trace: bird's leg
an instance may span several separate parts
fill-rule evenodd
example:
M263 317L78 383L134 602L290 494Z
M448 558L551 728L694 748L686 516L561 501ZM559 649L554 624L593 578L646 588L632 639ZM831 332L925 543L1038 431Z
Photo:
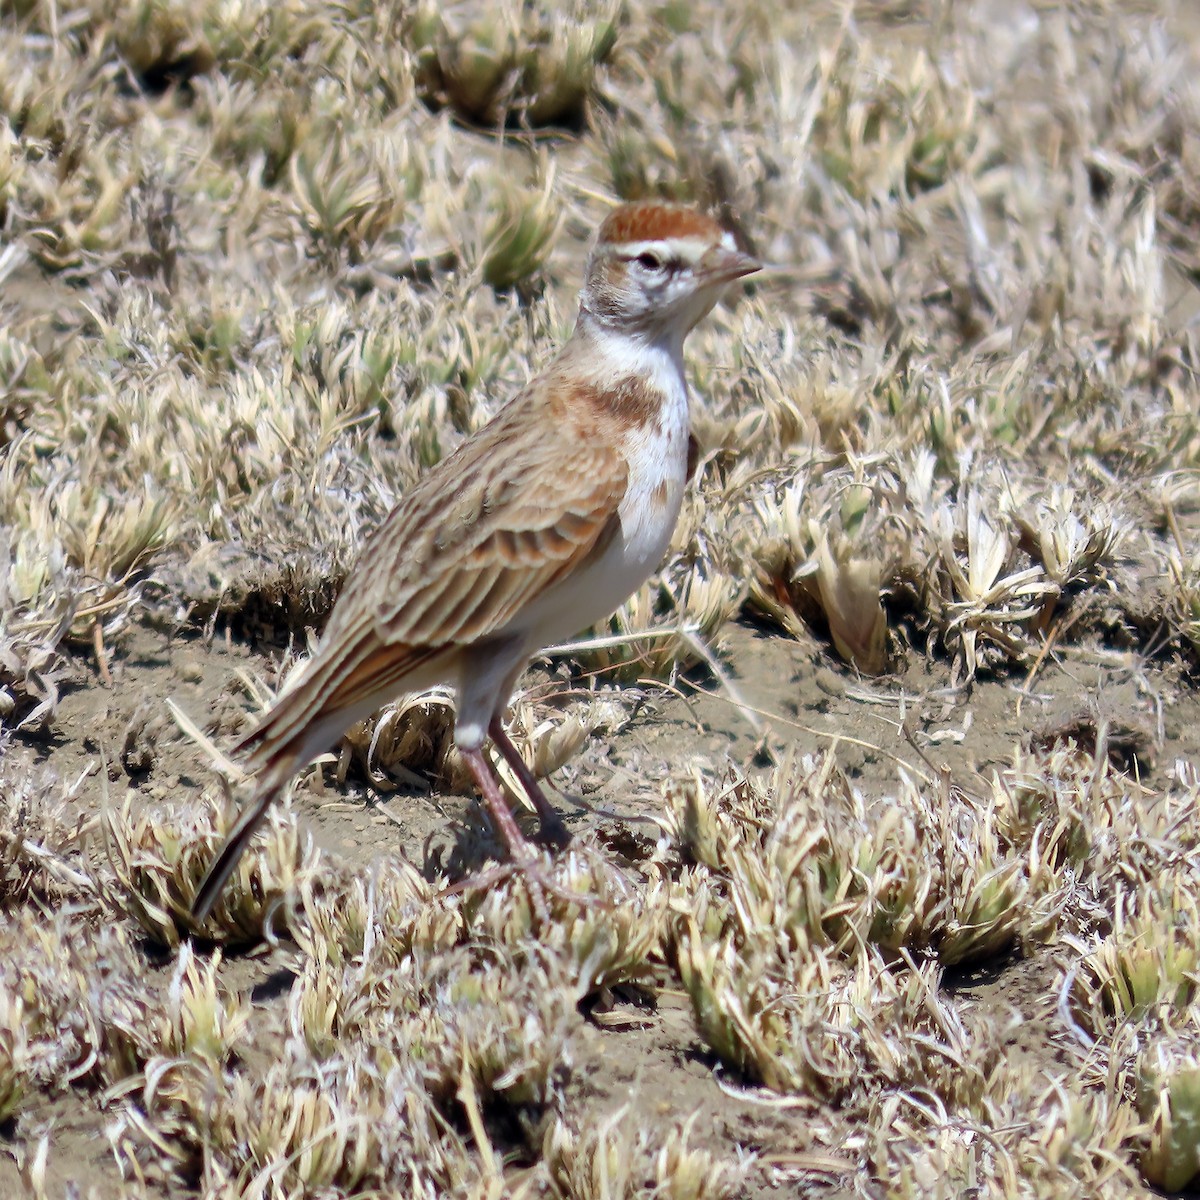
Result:
M534 805L539 817L539 838L559 848L564 848L571 842L571 836L560 815L551 804L515 746L505 731L501 717L497 715L492 718L488 729L489 735L506 761L517 776L521 786Z
M482 747L469 750L459 749L468 765L511 859L517 863L531 857L531 846L520 830L497 781L486 759Z
M566 903L585 906L592 902L588 899L564 890L546 876L530 844L519 829L481 747L472 750L460 749L473 775L507 848L511 862L509 866L502 868L493 878L500 878L508 870L520 873L525 878L533 905L540 920L545 924L549 924L549 911L546 904L545 893L550 893ZM451 894L468 886L466 882L448 890Z

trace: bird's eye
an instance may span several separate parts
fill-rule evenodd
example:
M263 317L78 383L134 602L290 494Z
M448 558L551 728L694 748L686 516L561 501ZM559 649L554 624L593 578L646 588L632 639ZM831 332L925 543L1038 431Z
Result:
M659 256L651 252L647 251L638 255L636 260L640 266L649 271L658 271L662 269L663 264Z

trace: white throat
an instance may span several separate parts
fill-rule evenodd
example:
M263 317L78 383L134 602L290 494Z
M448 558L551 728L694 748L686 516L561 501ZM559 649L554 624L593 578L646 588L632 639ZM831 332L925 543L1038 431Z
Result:
M580 313L579 322L572 339L583 351L576 361L578 365L587 367L590 381L602 386L630 376L642 378L649 385L660 389L670 408L680 407L685 425L687 418L687 393L683 357L684 333L658 330L654 336L640 330L618 330L599 322L585 310Z

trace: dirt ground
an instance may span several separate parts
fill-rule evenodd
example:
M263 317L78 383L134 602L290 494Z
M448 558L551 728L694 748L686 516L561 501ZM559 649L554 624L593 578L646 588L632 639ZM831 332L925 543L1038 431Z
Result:
M852 779L869 794L888 794L903 766L944 768L965 788L1009 760L1014 747L1105 726L1112 750L1149 788L1161 787L1176 760L1200 761L1200 694L1182 670L1101 646L1046 663L1031 682L1019 674L953 689L945 664L917 659L898 677L859 679L825 649L743 622L728 629L726 662L738 698L702 675L670 694L651 695L614 740L597 739L556 783L556 799L574 835L634 864L658 833L663 784L689 762L734 761L753 769L791 748L818 755L831 750ZM761 1161L737 1192L748 1197L858 1194L840 1181L855 1170L854 1152L839 1156L805 1136L806 1099L771 1099L723 1071L697 1037L687 994L667 983L650 1004L619 999L610 1011L581 1017L571 1032L567 1105L585 1127L630 1111L651 1124L692 1120L693 1143L730 1156L753 1151ZM81 814L93 813L131 786L142 803L158 803L213 784L201 752L160 716L167 697L194 714L206 714L216 735L237 726L246 707L235 674L247 668L270 674L271 651L219 631L209 639L148 624L138 627L111 661L112 685L103 684L86 654L75 659L80 682L64 696L54 739L23 738L9 750L68 778L92 771L78 795ZM429 853L448 855L464 824L481 821L477 801L402 789L381 796L358 784L341 790L301 788L295 802L314 844L348 864L366 866L379 854L396 854L420 864ZM1059 954L1052 944L946 975L947 996L967 1022L1000 1027L1005 1051L1030 1064L1047 1084L1067 1067L1058 1007ZM21 1129L53 1128L48 1196L81 1184L95 1196L124 1196L127 1189L102 1133L110 1117L95 1097L70 1093L36 1100L21 1116ZM225 983L253 995L254 1021L265 1041L282 1028L295 955L261 950L226 960ZM153 713L161 719L144 735L153 763L131 779L117 766L130 729L144 728ZM166 985L170 957L146 947L147 987ZM6 1194L19 1194L24 1185L12 1159L0 1159L0 1181ZM546 664L526 678L528 686L555 688ZM100 759L112 764L108 789L98 779Z

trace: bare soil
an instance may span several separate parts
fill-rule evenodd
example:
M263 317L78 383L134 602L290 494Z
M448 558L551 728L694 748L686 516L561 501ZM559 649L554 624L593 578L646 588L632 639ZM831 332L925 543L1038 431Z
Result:
M786 752L832 753L867 794L887 794L902 767L946 769L965 788L1011 758L1014 748L1038 738L1103 736L1146 785L1161 786L1176 759L1200 759L1200 694L1182 669L1098 646L1061 661L1051 654L1033 677L982 678L966 689L952 689L946 664L911 656L906 671L891 678L861 680L816 642L806 645L743 621L726 630L726 659L738 698L705 677L651 697L613 741L598 740L571 765L558 802L572 832L631 862L646 854L656 834L663 782L694 757L709 763L725 758L753 769ZM804 1130L809 1098L773 1096L728 1075L698 1039L687 997L666 980L657 994L615 994L604 1011L581 1013L569 1043L568 1109L583 1128L629 1112L654 1125L693 1119L694 1143L732 1156L749 1150L762 1156L763 1169L746 1180L746 1197L777 1196L779 1178L793 1178L795 1195L851 1196L839 1181L855 1164L812 1145ZM236 673L250 669L271 677L273 652L220 632L208 639L143 623L109 661L113 685L103 685L87 655L76 660L83 682L63 698L52 741L28 737L13 751L47 763L65 779L107 761L108 787L94 771L79 795L84 809L98 810L130 787L147 803L171 802L213 783L201 753L162 715L167 697L205 720L219 740L242 722L246 706ZM404 788L382 796L353 781L344 791L322 785L313 771L295 793L306 829L320 849L352 865L389 852L421 864L431 854L448 856L467 825L482 820L477 801ZM1056 1013L1059 970L1053 945L946 976L946 988L967 1023L989 1022L1003 1029L1010 1052L1036 1065L1047 1086L1064 1067L1063 1030ZM0 1156L0 1194L18 1194L22 1186L14 1156L32 1151L31 1131L51 1128L53 1145L47 1195L79 1185L101 1198L128 1194L102 1133L110 1115L96 1094L72 1088L29 1104L10 1136L10 1155ZM223 974L231 988L252 990L258 1034L251 1046L282 1035L289 983L288 952L259 949L227 958ZM147 946L145 987L163 988L170 962ZM131 745L141 752L133 775L120 766ZM554 688L545 664L532 677Z

